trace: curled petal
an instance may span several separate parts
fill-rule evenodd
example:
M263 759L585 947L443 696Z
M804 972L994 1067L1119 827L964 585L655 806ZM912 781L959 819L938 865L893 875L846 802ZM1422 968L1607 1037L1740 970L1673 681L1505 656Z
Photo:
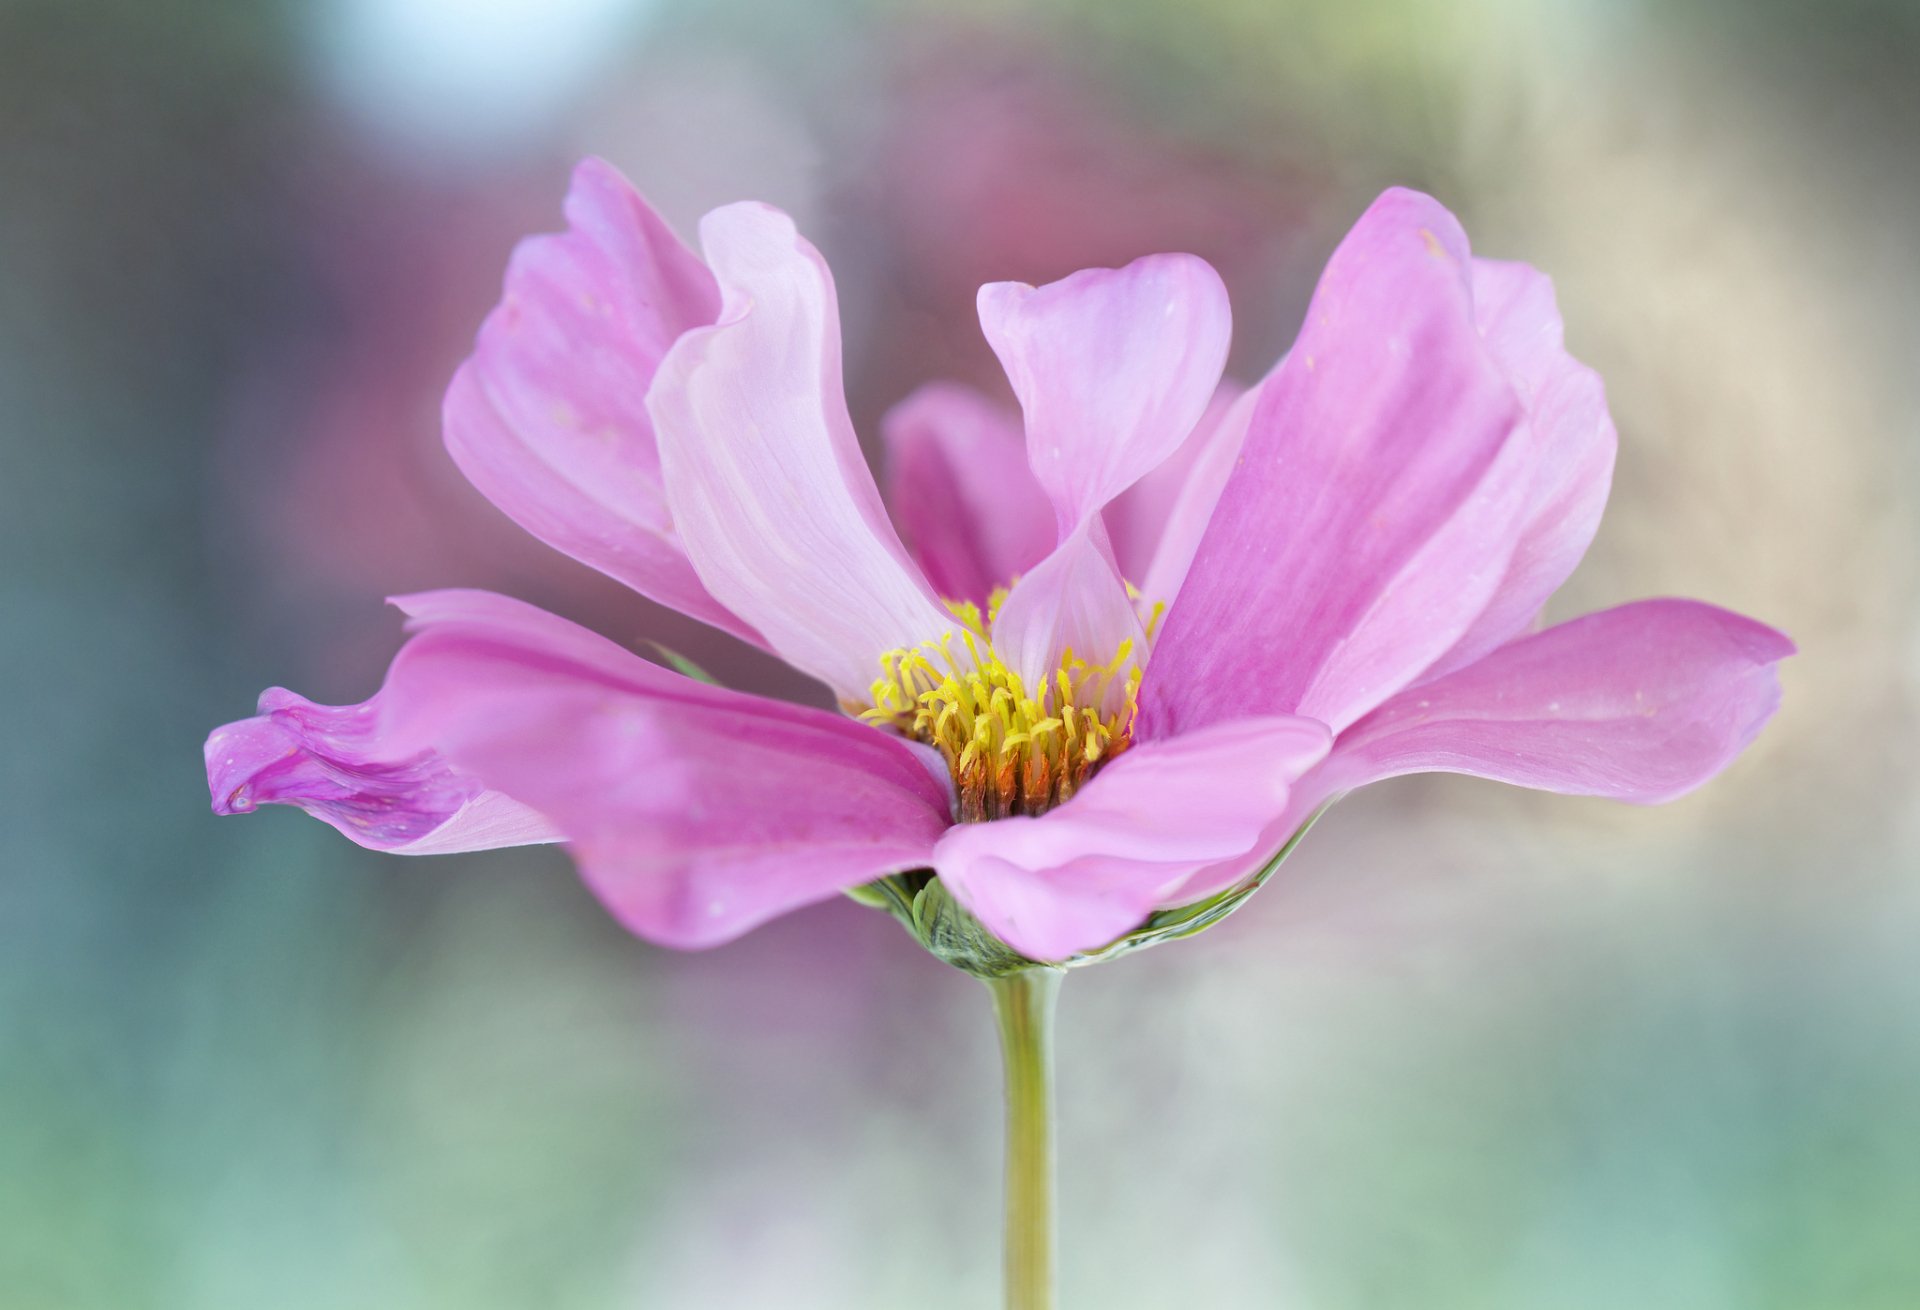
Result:
M970 388L936 382L921 388L886 414L882 427L887 456L887 499L917 562L940 595L986 605L993 590L1038 564L1054 543L1053 516L1045 495L1028 467L1018 418Z
M381 730L383 691L362 704L336 707L316 704L282 688L271 688L260 696L258 716L219 727L206 740L204 755L214 811L219 814L248 813L263 804L291 804L324 821L363 847L402 854L439 854L561 840L559 831L542 815L484 785L430 749L395 746Z
M577 166L566 202L568 231L523 240L512 256L500 305L486 318L473 354L455 375L442 408L447 450L471 482L509 517L548 544L665 604L754 642L759 635L710 595L689 564L666 504L653 426L644 406L646 391L665 352L683 332L715 321L720 298L712 276L616 169L590 158Z
M1143 257L1122 269L1089 269L1039 288L1015 283L987 284L977 302L984 332L1005 369L1024 412L1029 463L1053 503L1061 537L1175 452L1201 417L1222 373L1232 322L1224 285L1209 265L1188 254Z
M1033 959L1056 960L1104 945L1167 901L1197 870L1247 853L1286 807L1291 783L1326 754L1331 737L1323 725L1303 718L1271 717L1218 724L1175 740L1135 746L1103 769L1068 803L1043 815L955 826L938 842L933 864L944 885L997 937Z
M1301 713L1341 728L1403 687L1456 642L1486 604L1512 555L1526 463L1519 402L1473 322L1466 237L1450 214L1428 197L1396 189L1375 202L1331 258L1293 350L1262 386L1239 457L1165 625L1140 692L1143 729L1151 738L1257 712Z
M1531 433L1531 466L1516 547L1492 598L1465 634L1425 676L1433 677L1463 666L1528 629L1547 600L1575 569L1597 531L1610 488L1617 443L1600 376L1565 352L1562 323L1549 278L1526 265L1477 259L1473 262L1474 313L1482 334L1520 397Z
M1668 801L1708 781L1749 745L1780 703L1777 663L1795 651L1789 638L1751 619L1692 600L1648 600L1579 618L1510 643L1466 668L1398 695L1349 729L1305 790L1321 797L1384 778L1425 770L1464 773L1540 789L1644 803Z
M702 583L730 610L754 626L781 658L824 681L845 699L864 700L885 651L936 640L955 625L894 534L854 434L842 391L839 324L833 284L825 264L785 215L765 205L741 203L714 210L701 223L703 247L722 291L723 307L718 324L683 335L664 359L648 396L674 521Z
M682 677L552 615L485 593L437 593L405 600L415 635L393 664L385 719L394 738L431 748L459 767L555 816L589 886L629 929L661 944L696 949L729 940L768 919L887 873L926 865L951 813L948 790L919 754L894 738L838 714L752 696Z

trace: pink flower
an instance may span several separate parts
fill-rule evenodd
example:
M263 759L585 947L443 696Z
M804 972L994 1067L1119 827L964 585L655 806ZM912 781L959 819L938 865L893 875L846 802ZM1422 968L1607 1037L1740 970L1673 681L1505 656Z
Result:
M1035 287L1001 283L981 289L980 321L1013 386L1024 419L958 387L928 387L886 420L893 507L914 548L897 537L846 415L834 286L822 260L781 212L753 203L717 209L702 222L703 265L608 166L591 160L576 172L566 233L527 241L444 406L447 446L473 483L533 535L644 593L769 650L832 688L843 714L778 702L683 676L555 616L486 592L439 592L399 599L411 635L373 700L335 709L269 690L256 717L216 730L205 751L216 811L294 803L367 846L416 854L564 839L592 888L635 933L681 948L715 945L785 911L901 874L939 888L1002 942L1038 961L1095 951L1159 911L1240 886L1327 800L1364 783L1421 769L1464 772L1555 791L1661 802L1704 782L1746 747L1776 707L1784 636L1697 601L1649 600L1533 632L1535 616L1592 540L1610 481L1615 441L1597 376L1567 355L1549 282L1529 267L1473 259L1457 222L1431 198L1398 189L1381 196L1332 256L1294 348L1254 391L1220 388L1230 324L1225 288L1200 259L1165 254Z

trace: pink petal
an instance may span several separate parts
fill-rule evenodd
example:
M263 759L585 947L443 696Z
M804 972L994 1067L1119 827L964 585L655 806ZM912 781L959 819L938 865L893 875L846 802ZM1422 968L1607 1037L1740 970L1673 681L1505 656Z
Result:
M934 383L920 389L888 413L882 423L887 455L887 499L918 563L940 595L986 605L991 592L1037 564L1055 544L1054 520L1049 503L1028 467L1019 419L976 392L954 384Z
M1024 411L1028 456L1033 472L1053 503L1061 537L1174 452L1201 418L1224 366L1231 324L1226 292L1217 275L1204 261L1189 255L1156 255L1137 260L1121 270L1088 269L1040 288L1014 283L989 284L981 289L977 302L984 332L1005 369Z
M1291 711L1342 727L1404 686L1460 638L1487 603L1512 554L1528 463L1518 402L1472 319L1467 240L1452 216L1427 196L1395 189L1377 200L1335 252L1321 281L1297 344L1262 388L1240 456L1159 639L1141 691L1141 720L1160 736L1248 714Z
M1085 522L1013 586L999 608L990 634L996 655L1019 674L1030 689L1041 685L1054 674L1068 650L1099 664L1113 657L1127 641L1135 661L1145 658L1146 636L1134 603L1114 566L1098 519Z
M1286 807L1290 784L1325 755L1331 738L1319 723L1297 718L1275 717L1222 723L1176 739L1137 744L1101 771L1065 805L1037 818L1018 817L952 827L935 847L934 866L943 883L987 928L1015 949L1038 960L1057 960L1104 945L1142 920L1197 870L1247 852Z
M1600 377L1564 351L1562 323L1549 278L1526 265L1475 259L1473 266L1475 312L1482 334L1507 374L1527 413L1534 461L1518 543L1497 591L1470 629L1426 676L1436 676L1462 666L1529 629L1542 606L1577 566L1597 531L1609 490L1617 442Z
M1319 797L1377 780L1423 770L1466 773L1544 790L1652 803L1673 799L1709 780L1749 745L1780 703L1777 663L1795 651L1790 639L1758 622L1700 602L1651 599L1579 618L1516 641L1461 670L1398 695L1341 734L1331 758L1301 790Z
M841 715L760 698L694 681L650 663L568 622L500 597L474 593L438 593L406 600L416 634L394 662L385 717L393 738L431 746L459 767L556 817L590 887L630 930L666 945L694 949L730 940L767 919L889 872L925 866L951 815L947 788L907 744Z
M259 698L259 716L218 727L208 738L203 751L215 813L249 813L261 804L291 804L324 821L361 846L401 854L436 854L556 841L561 834L546 818L480 783L431 750L393 747L379 725L387 688L362 704L336 707L316 704L284 689L272 687Z
M1222 381L1194 429L1173 453L1114 498L1102 513L1114 547L1114 555L1124 577L1137 581L1144 578L1164 533L1168 519L1225 418L1244 393L1234 382Z
M720 298L712 277L624 178L602 160L588 159L577 166L566 204L568 231L524 240L513 254L501 303L485 320L474 353L456 374L445 399L443 417L447 449L472 483L509 517L548 544L661 602L752 641L759 635L710 596L688 562L667 510L653 428L643 400L662 355L683 332L715 321Z
M1160 522L1143 573L1127 575L1138 579L1138 588L1147 602L1173 606L1219 499L1237 463L1259 394L1257 387L1230 398L1225 388L1173 463L1184 463L1175 493L1159 513ZM1147 481L1162 477L1158 470Z
M956 626L894 534L853 431L842 391L837 307L830 272L784 214L765 205L742 203L712 211L701 224L703 245L724 297L720 322L684 335L663 360L647 400L658 436L669 504L693 565L712 594L762 633L772 650L850 699L864 700L886 650L934 640Z

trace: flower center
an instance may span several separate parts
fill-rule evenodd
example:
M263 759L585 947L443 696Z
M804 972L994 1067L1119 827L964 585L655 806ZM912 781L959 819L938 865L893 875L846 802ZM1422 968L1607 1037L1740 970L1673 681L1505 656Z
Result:
M1141 671L1129 639L1106 662L1096 664L1067 649L1049 675L1032 687L996 654L989 638L991 616L1005 592L996 592L986 622L972 602L946 602L961 623L960 631L916 648L893 650L880 659L884 674L871 685L872 707L859 711L860 718L936 748L946 760L955 784L961 822L977 822L1015 815L1038 815L1064 802L1104 763L1128 747Z

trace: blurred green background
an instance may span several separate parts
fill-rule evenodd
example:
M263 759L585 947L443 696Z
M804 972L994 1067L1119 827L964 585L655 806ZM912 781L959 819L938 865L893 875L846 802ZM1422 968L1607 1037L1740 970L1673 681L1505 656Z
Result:
M445 584L507 589L629 640L656 636L762 688L779 675L522 537L466 486L438 448L437 403L522 233L555 227L570 162L589 150L615 160L685 231L707 206L751 195L791 209L839 273L855 419L865 424L926 377L992 378L969 306L975 285L1190 248L1221 267L1236 302L1235 373L1251 380L1286 346L1322 259L1369 198L1391 182L1429 188L1463 216L1480 252L1531 261L1556 276L1573 349L1608 379L1621 465L1602 536L1556 614L1653 594L1697 595L1765 618L1799 639L1783 712L1756 749L1701 794L1651 812L1440 778L1391 782L1339 807L1247 911L1202 939L1073 977L1062 998L1064 1289L1069 1306L1335 1310L1904 1310L1920 1304L1920 787L1913 758L1920 663L1920 8L1908 3L1238 0L938 4L719 0L283 0L273 3L0 0L0 765L0 1305L8 1310L383 1307L988 1307L997 1295L998 1080L985 996L870 910L827 905L704 956L678 956L623 937L549 849L413 862L372 855L290 810L220 821L209 815L198 743L272 682L341 701L370 693L399 636L384 593Z

